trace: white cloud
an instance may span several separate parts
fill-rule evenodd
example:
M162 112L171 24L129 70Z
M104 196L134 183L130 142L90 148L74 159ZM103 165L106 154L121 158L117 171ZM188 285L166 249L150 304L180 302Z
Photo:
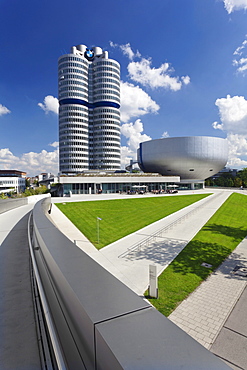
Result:
M59 108L59 104L58 99L50 95L49 95L44 98L44 102L42 103L38 103L38 106L45 111L46 115L47 114L50 112L54 112L52 113L58 114Z
M228 165L232 167L242 167L247 165L247 140L246 136L242 135L234 134L228 134L227 137L228 142L229 146L229 152Z
M55 142L49 144L49 146L51 146L55 148L59 147L59 142L55 141Z
M244 40L241 46L240 46L234 51L233 55L240 55L240 57L243 53L242 51L245 47L247 43L247 40Z
M215 130L216 129L224 130L223 125L224 124L219 124L216 120L215 122L213 122L212 126Z
M223 0L225 8L229 14L236 10L242 10L242 9L246 10L247 8L247 0Z
M125 169L127 165L129 165L131 160L135 160L136 158L136 151L134 151L130 150L130 148L126 146L122 146L121 149L121 168Z
M140 119L138 119L133 123L126 123L121 126L121 131L122 135L126 137L127 141L127 146L122 146L121 149L121 168L125 168L130 162L130 160L136 160L137 158L137 149L139 148L139 144L142 142L146 141L151 140L151 137L145 134L143 134L144 129L143 128L143 124Z
M0 116L10 113L10 110L1 104L0 105Z
M132 49L130 43L122 45L116 44L110 41L110 46L117 47L121 49L124 55L126 55L131 62L129 63L128 67L129 77L134 81L140 83L145 86L153 88L157 88L160 87L170 89L174 91L177 91L181 89L183 84L186 85L190 83L190 76L182 76L181 79L178 77L173 77L170 75L173 71L173 68L170 68L170 63L164 63L158 68L152 68L152 58L143 58L138 50L135 53ZM142 59L136 62L132 61L136 58Z
M219 110L219 114L222 124L218 125L213 124L213 127L229 132L243 135L247 134L247 100L242 96L233 96L233 98L229 95L225 98L220 98L216 100L215 104Z
M131 123L126 123L121 126L121 134L125 136L127 139L127 144L130 151L135 154L135 160L136 158L136 152L138 148L140 143L146 141L151 140L151 137L147 135L142 133L144 129L143 128L143 124L140 119L137 119L134 123L130 122Z
M136 117L144 115L150 113L157 113L160 107L156 102L151 99L151 97L138 86L134 86L134 85L127 82L121 82L120 89L121 87L121 109L120 107L121 115L121 122L128 122L132 117Z
M34 176L42 172L50 172L54 174L58 174L58 148L52 152L48 152L45 150L43 150L39 153L31 152L22 154L20 157L14 155L8 148L3 148L5 149L0 149L0 168L7 169L15 169L26 172L28 176Z
M247 70L247 58L241 58L239 61L235 60L233 62L234 65L237 66L238 66L237 71L238 72L245 74L245 73Z
M171 136L169 134L167 131L163 132L162 137L163 138L167 138Z
M232 96L228 95L224 98L217 99L215 103L219 110L219 114L221 123L215 122L212 124L213 128L222 130L222 131L226 132L229 145L229 154L228 165L237 167L246 166L247 162L247 100L242 96Z
M169 63L164 63L158 68L151 68L152 63L151 59L142 58L141 61L135 62L133 61L129 63L128 67L129 77L134 81L140 83L145 86L153 88L157 88L161 87L163 88L170 89L173 91L177 91L181 89L183 84L189 84L190 80L189 76L184 76L180 79L179 77L173 77L169 74L174 71L169 68Z
M245 39L241 45L234 51L233 55L236 55L240 58L238 59L234 59L233 61L233 65L237 67L237 72L239 72L245 74L245 72L247 72L247 53L245 53L246 55L243 56L247 43L247 39Z
M120 48L123 53L123 54L127 56L129 60L133 60L136 57L140 58L141 56L140 52L137 50L136 54L132 49L130 45L130 43L125 44L121 45L111 42L110 41L110 46L115 48L116 47Z
M182 76L181 79L185 85L189 84L190 82L190 77L188 76Z

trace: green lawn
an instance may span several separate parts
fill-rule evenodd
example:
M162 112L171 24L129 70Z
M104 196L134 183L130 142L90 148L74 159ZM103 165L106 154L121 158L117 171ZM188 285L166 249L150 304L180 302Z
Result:
M89 201L81 202L59 203L55 204L93 244L99 249L162 218L206 197L209 194L195 194L190 195L155 197L145 197L116 200ZM98 243L97 222L99 222L100 232L100 243ZM102 221L97 221L97 217L101 217Z
M228 199L207 223L161 275L158 280L159 292L159 299L150 299L150 302L162 313L167 316L176 308L178 304L186 298L212 271L216 269L235 248L247 234L247 196L234 193ZM203 261L212 265L211 270L201 266Z

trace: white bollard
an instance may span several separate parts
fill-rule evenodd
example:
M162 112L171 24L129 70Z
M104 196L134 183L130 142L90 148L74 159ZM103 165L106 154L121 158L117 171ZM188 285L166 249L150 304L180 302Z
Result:
M149 265L149 296L153 298L158 298L158 287L157 270L157 266L153 265Z

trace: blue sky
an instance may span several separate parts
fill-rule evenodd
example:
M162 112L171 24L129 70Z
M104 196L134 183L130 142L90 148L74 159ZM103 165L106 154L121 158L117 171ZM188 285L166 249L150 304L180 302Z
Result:
M89 47L96 46L109 51L109 57L120 61L121 67L122 161L123 165L136 155L136 149L141 141L166 137L202 135L224 137L229 141L230 152L228 165L234 168L247 167L247 0L136 0L107 0L103 1L61 0L44 1L30 0L0 0L0 169L16 169L25 171L31 176L44 172L58 173L57 59L61 55L69 52L72 45L84 44Z

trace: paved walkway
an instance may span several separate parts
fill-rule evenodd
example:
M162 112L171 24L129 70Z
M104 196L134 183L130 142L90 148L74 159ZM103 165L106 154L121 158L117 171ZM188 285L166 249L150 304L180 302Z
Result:
M210 349L211 353L212 352L222 359L233 369L247 369L247 322L246 318L247 296L247 288L246 286L243 292L235 306L224 324L219 334Z
M168 318L204 346L221 358L233 369L247 369L247 325L246 317L247 291L247 280L245 276L246 270L237 267L244 266L247 270L247 239L244 239L224 263L184 301L177 308ZM98 251L92 245L60 212L55 206L53 210L53 220L72 240L77 239L78 246L95 259L138 294L142 295L148 285L148 270L149 264L155 264L160 274L201 228L230 195L233 191L215 191L213 195L170 216L132 234ZM162 228L166 230L152 241L139 247L134 246Z
M121 239L98 251L60 211L54 206L51 213L51 217L58 227L67 237L76 242L76 244L110 272L139 295L143 295L149 284L149 264L157 266L159 274L169 265L176 256L196 234L201 228L230 195L231 191L224 192L216 192L208 197L177 212L138 231ZM145 240L155 233L165 228L163 233L149 242L149 243L138 248L137 244ZM91 200L90 196L86 197L81 196L81 200ZM66 198L62 201L73 201L73 198ZM102 197L93 196L93 199L102 199ZM109 199L107 195L103 199Z
M34 205L26 205L6 212L0 215L0 335L1 339L0 354L0 369L5 370L15 369L36 370L41 369L35 319L34 314L31 284L30 277L30 262L27 232L28 214Z
M204 282L185 300L177 308L169 317L170 319L204 346L210 349L218 334L222 327L246 286L247 282L246 277L241 276L241 270L233 271L236 266L247 266L247 239L244 239L233 252L216 271Z

